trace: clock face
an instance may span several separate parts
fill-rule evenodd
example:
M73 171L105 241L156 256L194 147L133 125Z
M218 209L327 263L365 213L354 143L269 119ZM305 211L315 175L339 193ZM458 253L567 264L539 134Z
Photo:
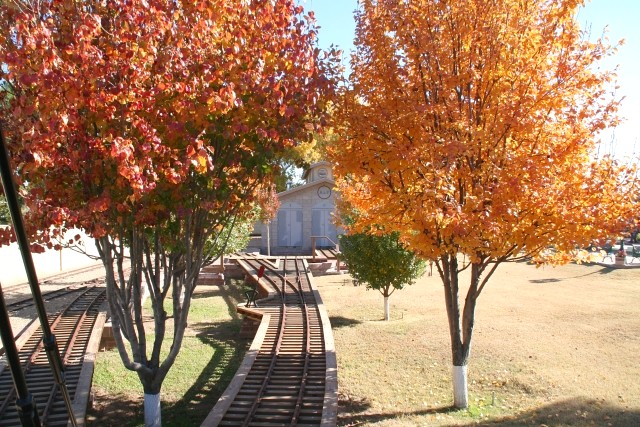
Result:
M318 170L318 174L319 178L326 178L328 177L328 173L327 169L323 168L321 168Z
M322 187L319 187L317 192L318 196L322 199L328 199L331 195L331 190L329 187L325 186L320 186Z

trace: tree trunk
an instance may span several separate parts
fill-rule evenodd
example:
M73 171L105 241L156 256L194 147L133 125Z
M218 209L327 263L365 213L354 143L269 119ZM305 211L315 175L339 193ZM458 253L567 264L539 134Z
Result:
M384 297L384 319L385 321L389 321L390 319L390 312L389 297L390 296L386 295Z
M152 394L144 393L144 411L145 427L162 427L161 414L160 393Z
M452 368L453 387L454 399L454 407L459 408L468 408L468 386L467 365L461 366L455 366L455 364Z
M477 282L479 271L476 267L472 265L472 276L471 285L465 301L464 309L461 313L459 297L459 290L458 263L456 254L443 256L437 265L444 285L446 304L451 342L454 403L454 408L468 408L468 393L467 368L470 351L470 345L473 329Z

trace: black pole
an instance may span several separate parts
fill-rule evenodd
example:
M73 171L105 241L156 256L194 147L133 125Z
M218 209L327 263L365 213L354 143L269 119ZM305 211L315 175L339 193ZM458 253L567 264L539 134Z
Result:
M71 425L75 427L77 423L73 414L71 401L64 377L64 366L61 359L55 336L52 334L37 277L18 201L16 188L14 183L7 149L2 128L0 124L0 171L5 195L11 216L15 235L20 249L24 265L43 333L43 343L54 378L59 387L66 405Z
M37 427L41 425L35 401L29 392L20 361L11 326L10 321L3 294L2 289L0 284L0 337L4 347L7 360L10 368L13 381L17 396L16 405L22 425L26 427Z

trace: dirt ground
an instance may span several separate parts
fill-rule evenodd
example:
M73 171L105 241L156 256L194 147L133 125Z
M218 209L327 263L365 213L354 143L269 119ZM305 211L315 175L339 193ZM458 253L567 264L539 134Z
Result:
M640 426L640 365L637 360L640 347L640 269L615 270L593 265L574 265L536 268L525 263L511 263L501 266L491 279L478 302L469 371L470 411L451 411L450 346L442 285L436 269L433 276L425 276L415 284L397 292L391 298L391 321L383 322L383 299L379 293L352 286L348 276L323 276L315 279L332 321L337 353L340 394L339 425L413 426L418 425L531 425L562 426L567 425Z

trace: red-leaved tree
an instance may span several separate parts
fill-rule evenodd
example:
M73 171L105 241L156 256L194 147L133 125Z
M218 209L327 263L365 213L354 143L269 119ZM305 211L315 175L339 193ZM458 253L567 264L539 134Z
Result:
M204 253L204 243L228 226L229 219L243 215L253 207L259 189L268 188L280 154L322 127L337 71L335 56L316 49L313 19L291 0L255 0L240 2L217 0L144 0L132 2L121 0L13 0L0 5L3 24L0 29L0 79L6 84L1 99L17 180L28 208L27 219L34 242L51 247L54 237L72 227L81 228L95 239L106 273L109 305L117 346L125 366L138 374L145 392L145 422L150 425L160 425L159 394L163 380L179 352L196 279L203 262L218 254ZM166 331L165 299L173 305L173 326L166 357L160 358ZM147 293L153 308L154 328L151 334L142 322L142 294ZM125 268L125 258L131 258L130 271Z

